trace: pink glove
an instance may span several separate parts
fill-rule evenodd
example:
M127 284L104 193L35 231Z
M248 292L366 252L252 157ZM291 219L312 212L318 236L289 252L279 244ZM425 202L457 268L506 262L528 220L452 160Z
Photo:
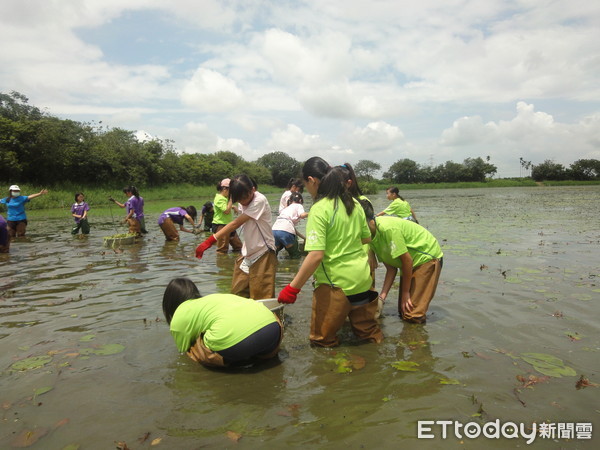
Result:
M210 237L205 240L205 241L198 245L195 252L197 258L201 259L202 258L205 251L213 245L215 244L216 240L215 236L211 235Z
M297 295L300 291L300 289L296 289L289 284L279 293L278 302L281 303L291 304L295 303L296 299L297 299Z

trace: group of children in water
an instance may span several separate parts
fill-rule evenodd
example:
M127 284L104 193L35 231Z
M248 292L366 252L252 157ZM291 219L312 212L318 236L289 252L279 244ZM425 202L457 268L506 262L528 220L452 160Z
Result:
M200 259L214 245L218 252L239 251L240 255L235 262L230 293L202 296L193 282L186 278L176 278L169 283L163 297L163 311L178 349L194 360L208 366L235 366L258 358L265 359L276 355L282 338L282 325L278 317L258 300L277 297L279 304L293 304L309 279L314 276L310 336L311 345L326 347L340 345L338 333L347 318L355 335L362 340L379 343L384 339L378 320L382 303L386 300L399 270L401 271L397 313L407 322L425 323L429 304L435 293L443 262L443 254L436 238L417 222L415 212L393 187L386 191L391 204L376 215L371 202L362 195L351 165L331 166L320 157L312 157L303 164L301 180L291 180L281 199L278 216L273 225L269 202L249 176L243 174L220 182L213 202L204 204L199 224L213 233L196 248L196 257ZM196 208L190 206L170 208L161 214L158 223L168 241L179 239L178 230L192 232L196 226ZM298 235L304 238L305 257L291 282L275 295L277 253L284 248L292 255L298 255ZM127 210L126 220L132 232L144 233L143 200L133 186L123 190L129 198L126 203L113 202ZM76 223L73 232L89 230L84 197L80 193L72 209ZM386 272L380 291L375 290L373 255L385 266ZM303 209L302 189L308 190L314 202L308 213ZM300 235L296 228L299 221L307 217L306 236ZM184 228L185 220L191 224L192 230Z

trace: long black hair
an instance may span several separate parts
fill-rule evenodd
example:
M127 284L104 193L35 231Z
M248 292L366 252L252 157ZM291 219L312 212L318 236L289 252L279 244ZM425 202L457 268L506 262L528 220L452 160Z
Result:
M404 199L399 193L399 189L395 186L391 186L386 190L393 194L396 194L400 200L404 201Z
M245 174L241 174L233 177L230 182L229 195L233 203L237 202L251 192L253 188L257 189L258 187L256 181Z
M350 163L345 163L340 166L344 171L346 175L346 179L348 184L348 188L353 197L358 198L363 195L358 183L355 173Z
M138 190L135 186L131 185L130 186L124 187L123 190L124 193L131 192L132 195L139 199L140 195Z
M309 176L320 180L315 201L316 202L323 198L340 199L344 205L348 216L353 212L355 205L352 194L349 192L346 177L346 170L339 166L335 167L331 167L326 161L319 157L312 157L305 162L302 171L304 180L308 180Z
M170 324L177 307L187 300L201 298L200 292L195 284L188 278L175 278L170 281L165 290L163 297L162 307L167 323Z

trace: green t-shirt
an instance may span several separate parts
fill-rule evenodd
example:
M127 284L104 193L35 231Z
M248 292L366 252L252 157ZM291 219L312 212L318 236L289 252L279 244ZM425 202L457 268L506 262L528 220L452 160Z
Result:
M399 216L397 217L404 218L408 217L412 214L410 204L406 201L399 199L401 198L397 198L392 201L388 207L384 210L385 214Z
M230 294L213 294L200 298L186 301L177 308L171 321L170 328L171 333L180 352L188 351L200 335L204 334L204 344L210 349L214 351L224 350L236 344L265 326L276 321L274 314L260 302Z
M436 238L426 229L420 225L414 222L396 217L388 216L376 217L377 233L370 243L371 247L377 256L379 260L389 265L400 268L401 264L399 257L408 251L413 260L413 268L421 265L433 259L437 259L442 258L443 254Z
M332 284L342 289L347 296L367 291L371 285L370 272L367 255L362 246L361 239L371 237L362 207L355 200L355 206L350 217L347 213L342 201L338 199L323 198L315 203L310 210L306 227L306 236L305 251L321 250L325 252L322 262L315 272L316 286L323 284Z
M218 193L217 193L213 201L214 211L213 224L218 225L226 225L233 220L233 210L230 210L229 214L225 214L224 212L227 208L228 204L228 198Z

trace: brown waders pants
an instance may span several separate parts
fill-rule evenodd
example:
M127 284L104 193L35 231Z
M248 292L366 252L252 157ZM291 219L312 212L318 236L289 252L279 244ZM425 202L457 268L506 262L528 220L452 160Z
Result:
M167 241L179 241L179 233L175 226L175 225L171 218L166 218L160 226L165 236ZM134 218L129 220L135 220ZM136 221L139 224L136 219L135 223ZM130 228L131 231L131 225Z
M415 323L425 323L427 310L430 303L435 294L441 271L442 263L440 259L435 259L414 268L411 280L411 285L409 290L413 308L411 312L403 315L401 308L402 282L400 282L400 287L398 301L398 311L404 321Z
M21 220L19 221L7 221L8 231L10 237L16 237L25 236L26 232L27 224L27 220Z
M341 328L346 317L349 317L350 324L355 335L361 339L366 339L378 343L382 342L383 334L375 317L378 304L377 298L366 304L358 306L352 306L342 289L324 284L317 287L313 292L312 315L311 321L310 340L311 344L324 347L338 346L340 342L337 333Z
M141 224L137 219L133 218L130 218L126 220L129 228L128 232L131 234L135 233L136 234L141 234ZM173 225L172 220L171 223Z
M203 343L203 335L201 335L187 352L188 357L197 362L203 365L211 367L227 367L223 357L217 352L211 350ZM279 351L281 342L283 338L283 325L275 313L274 315L280 326L281 331L277 347L269 354L258 356L255 358L263 360L269 359L275 357Z
M232 251L237 252L241 251L243 245L237 233L235 231L230 234L221 236L217 239L216 246L216 251L222 253L228 253L230 244L232 248ZM220 230L225 226L221 224L217 225L213 224L213 234L217 233Z
M237 295L255 300L273 298L275 297L275 277L277 265L277 257L275 252L269 250L251 265L248 274L241 270L240 266L243 260L243 255L236 259L232 281L231 293Z

